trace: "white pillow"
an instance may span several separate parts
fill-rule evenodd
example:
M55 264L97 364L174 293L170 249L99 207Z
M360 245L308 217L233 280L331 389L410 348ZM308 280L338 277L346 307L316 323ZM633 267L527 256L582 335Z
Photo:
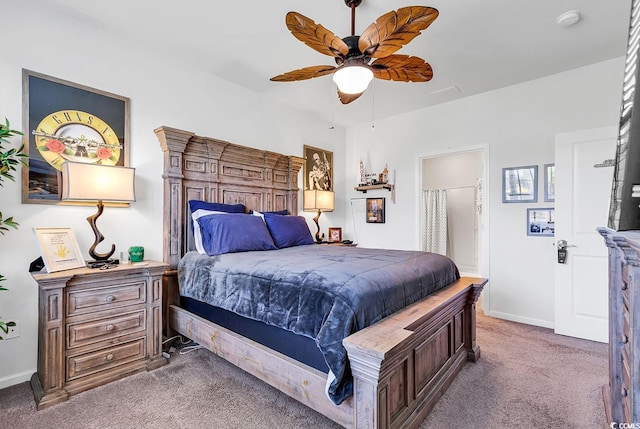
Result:
M261 217L263 221L265 221L264 216L264 214L260 212L253 210L251 214L255 216Z
M194 243L198 253L206 255L207 254L204 248L202 240L202 236L199 223L197 221L200 217L209 215L218 214L230 214L226 212L216 211L212 211L201 209L199 209L191 214L193 226Z

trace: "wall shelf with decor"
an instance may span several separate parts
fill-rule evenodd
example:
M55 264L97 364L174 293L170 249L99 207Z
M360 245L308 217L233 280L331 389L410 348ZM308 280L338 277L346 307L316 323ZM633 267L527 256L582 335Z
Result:
M365 193L368 191L373 190L386 189L391 192L391 201L395 204L395 185L391 184L383 183L384 184L368 185L362 185L354 187L354 190L359 191Z

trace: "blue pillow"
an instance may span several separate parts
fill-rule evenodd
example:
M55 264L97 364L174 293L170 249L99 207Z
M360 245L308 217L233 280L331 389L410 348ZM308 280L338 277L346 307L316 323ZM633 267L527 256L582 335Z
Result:
M206 254L202 242L202 234L200 224L196 221L201 217L214 214L228 214L230 213L219 211L212 211L201 209L199 209L191 214L191 224L193 236L194 244L197 251L201 254Z
M189 205L191 213L193 213L197 210L202 209L210 211L218 211L230 213L245 213L247 208L242 204L231 204L217 203L207 202L199 200L190 200Z
M190 228L194 238L194 244L198 252L204 254L201 243L201 236L200 231L198 231L197 217L205 215L205 211L212 212L208 214L213 214L213 212L238 213L245 213L246 211L244 204L229 204L208 202L200 200L189 200L189 205L191 216L191 220L189 218ZM202 211L197 214L200 209Z
M211 256L227 253L264 250L275 250L276 248L264 222L259 217L236 213L228 214L214 214L201 217L197 220L201 230L203 247L206 253Z
M288 216L269 213L265 213L264 217L266 224L275 244L279 248L283 248L302 245L314 244L314 240L304 217L300 216Z

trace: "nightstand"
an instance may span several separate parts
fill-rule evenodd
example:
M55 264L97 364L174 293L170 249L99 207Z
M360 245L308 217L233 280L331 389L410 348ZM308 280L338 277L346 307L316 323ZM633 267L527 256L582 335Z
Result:
M142 370L151 370L168 363L162 355L162 276L169 265L159 262L145 261L141 263L119 265L106 270L82 268L50 273L33 273L33 278L37 281L39 289L38 353L37 372L31 377L31 384L38 410L67 400L69 396L116 380Z

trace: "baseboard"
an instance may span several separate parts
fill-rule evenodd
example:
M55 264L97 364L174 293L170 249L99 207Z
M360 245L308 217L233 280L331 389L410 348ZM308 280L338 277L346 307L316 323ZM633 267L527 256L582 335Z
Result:
M33 370L26 371L3 378L0 378L0 389L2 389L18 384L29 381L31 377L36 371L36 369L31 369Z
M553 322L538 319L530 318L525 317L508 313L499 312L493 311L486 311L485 309L484 313L488 316L511 321L525 324L537 326L545 328L554 329L554 325Z

